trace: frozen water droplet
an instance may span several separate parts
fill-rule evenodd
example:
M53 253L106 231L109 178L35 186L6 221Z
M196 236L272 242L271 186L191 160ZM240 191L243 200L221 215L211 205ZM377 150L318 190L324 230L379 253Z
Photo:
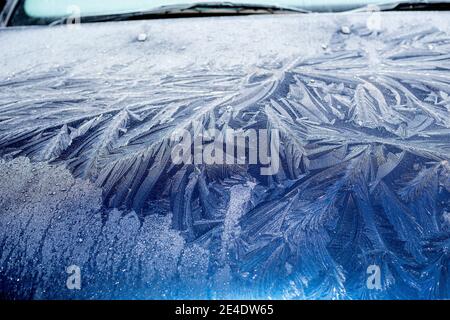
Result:
M140 33L138 36L137 40L141 42L143 42L147 40L147 34L143 33Z
M350 27L346 26L342 26L341 29L341 33L346 34L350 34L351 32L351 31Z

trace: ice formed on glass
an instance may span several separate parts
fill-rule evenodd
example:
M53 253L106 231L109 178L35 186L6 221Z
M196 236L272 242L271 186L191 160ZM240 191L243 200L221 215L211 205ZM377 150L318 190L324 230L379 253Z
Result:
M342 298L450 298L450 232L450 20L445 13L382 13L382 29L367 29L368 14L325 14L173 20L92 24L70 29L65 27L16 29L0 31L0 157L0 279L2 296L17 298ZM196 134L205 129L277 129L280 133L281 168L275 176L260 176L257 165L173 165L170 155L173 145L169 135L179 128ZM82 291L67 291L65 267L78 264L82 272ZM380 266L382 290L371 290L366 286L367 266ZM145 42L135 40L143 31L149 36Z

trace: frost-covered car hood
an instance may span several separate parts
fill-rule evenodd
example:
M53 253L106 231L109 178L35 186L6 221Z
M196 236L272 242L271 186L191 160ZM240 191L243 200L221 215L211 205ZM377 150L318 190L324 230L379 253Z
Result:
M77 27L45 27L11 28L0 31L0 275L2 296L16 298L271 298L449 298L450 280L448 276L450 236L450 15L446 13L381 13L381 29L367 28L368 14L298 14L275 16L176 19L88 24ZM256 165L174 165L169 156L174 143L169 136L180 128L196 134L205 129L276 129L280 133L281 168L275 176L261 176ZM77 265L83 270L84 289L72 291L65 288L66 266ZM382 290L373 290L365 285L370 265L381 269ZM140 33L148 34L146 41L137 41Z

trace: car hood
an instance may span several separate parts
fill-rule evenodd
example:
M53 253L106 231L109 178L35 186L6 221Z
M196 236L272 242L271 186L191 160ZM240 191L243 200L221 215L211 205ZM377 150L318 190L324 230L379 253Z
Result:
M225 297L330 298L393 297L422 298L432 291L435 297L448 297L449 278L439 278L440 267L434 262L445 253L450 225L450 21L448 13L391 13L296 14L210 18L175 19L87 24L75 26L8 28L0 31L0 169L0 203L6 204L1 220L3 286L15 297L67 297L44 279L56 277L55 260L62 266L70 262L89 270L93 291L84 291L73 297ZM174 146L173 133L184 130L195 137L212 128L219 132L253 129L275 130L279 147L281 166L272 176L261 175L260 165L235 165L175 164L170 157ZM373 291L365 286L367 265L382 266L386 272L381 280L386 291ZM14 278L33 264L43 272L33 287L17 286ZM407 269L423 270L423 275L407 273ZM20 240L24 233L37 244ZM152 264L147 271L137 267L144 263Z

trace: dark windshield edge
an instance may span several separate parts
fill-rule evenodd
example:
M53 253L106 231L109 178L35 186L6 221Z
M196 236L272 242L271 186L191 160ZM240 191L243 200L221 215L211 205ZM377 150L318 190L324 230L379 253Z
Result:
M79 17L80 23L114 21L177 18L241 15L291 13L332 12L356 12L379 11L445 11L450 10L450 2L440 1L418 0L420 1L377 2L361 7L352 8L340 6L329 10L310 10L298 7L260 4L250 4L228 1L203 2L179 5L170 5L158 7L147 11L111 14L86 16ZM70 18L69 16L50 18L35 18L29 17L26 22L15 21L15 18L26 15L23 9L24 0L9 0L0 17L0 27L28 25L58 25L67 23Z
M374 4L365 5L365 6L354 9L349 10L345 12L355 12L378 11L446 11L450 10L450 2L440 1L441 2L435 1L420 0L418 1L409 1L387 2L382 2Z
M6 1L6 3L3 8L3 9L0 13L0 27L6 27L14 14L16 11L20 3L20 0L9 0L11 1Z
M251 15L253 14L290 12L303 13L309 13L310 11L297 8L272 5L251 5L229 2L205 2L203 3L182 5L164 6L153 9L147 11L117 14L89 16L81 17L81 22L93 22L116 21L131 20L168 18L208 16L241 15ZM62 18L54 21L49 25L57 25L66 22L67 17Z

